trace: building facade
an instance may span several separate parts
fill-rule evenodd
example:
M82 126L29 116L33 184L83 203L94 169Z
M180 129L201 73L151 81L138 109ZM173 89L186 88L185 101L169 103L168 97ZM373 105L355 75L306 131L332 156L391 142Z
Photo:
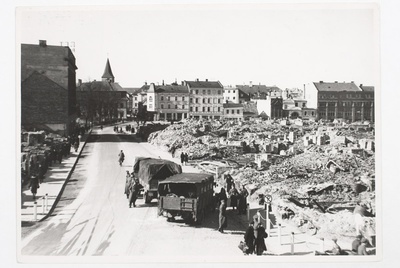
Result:
M322 81L313 83L317 93L318 119L330 120L339 119L343 119L351 122L368 120L369 121L375 121L374 104L374 87L361 85L357 86L353 81L349 83L343 82L344 83L336 82L331 83Z
M269 118L274 118L272 119L281 118L283 115L283 101L281 97L275 98L276 97L267 96L267 98L265 99L258 99L252 100L256 103L257 107L257 111L259 115L267 116Z
M243 106L242 104L234 103L227 103L223 104L223 106L224 110L223 111L223 119L236 120L241 121L244 119L243 110L244 112Z
M223 115L223 92L224 90L222 84L218 81L208 81L207 79L204 81L199 81L198 79L195 81L185 81L184 84L188 87L189 93L189 117L199 119L220 119Z
M238 89L234 87L224 87L223 96L224 105L226 103L240 103L239 93L239 89Z
M154 116L153 120L160 121L158 120L165 121L163 120L172 121L179 121L188 118L189 114L189 94L188 87L184 85L179 85L175 83L168 85L156 85L152 82L147 93L147 112L153 112Z
M54 131L68 135L74 131L77 116L76 105L76 73L77 67L75 61L75 57L69 47L48 45L45 40L40 40L39 45L29 44L21 44L21 100L24 104L22 116L22 126L29 129L36 126L41 125L47 121L52 123L48 125L48 131ZM40 106L38 109L32 108L36 105L31 97L27 98L34 91L38 92L35 98L44 98L40 102ZM54 94L53 89L61 94L60 97L66 102L66 106L62 105L52 97ZM51 113L44 112L52 109L57 110L59 114L67 115L67 118L61 115L57 121ZM54 86L50 81L55 83L59 86ZM63 107L64 111L59 111L60 107ZM65 93L59 89L64 88ZM29 107L35 110L29 111ZM37 78L39 81L32 81ZM67 95L66 100L63 94ZM38 85L42 85L39 90ZM49 94L49 98L45 97Z

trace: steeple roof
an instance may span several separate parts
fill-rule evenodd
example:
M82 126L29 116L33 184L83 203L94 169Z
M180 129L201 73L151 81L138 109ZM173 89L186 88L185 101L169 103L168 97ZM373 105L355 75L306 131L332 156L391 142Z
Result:
M102 78L110 78L114 79L115 78L112 72L109 60L107 57L107 61L106 65Z

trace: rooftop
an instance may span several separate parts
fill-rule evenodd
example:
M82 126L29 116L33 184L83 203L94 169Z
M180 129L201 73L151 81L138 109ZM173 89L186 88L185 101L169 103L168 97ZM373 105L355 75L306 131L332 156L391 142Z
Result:
M322 81L318 82L314 82L314 84L317 90L320 91L333 91L337 92L342 91L361 91L361 89L353 82L348 83L344 82L340 83L341 82L325 82Z
M216 88L221 89L223 88L222 84L218 81L207 81L209 80L204 81L200 81L196 80L197 81L185 81L190 87L195 88Z

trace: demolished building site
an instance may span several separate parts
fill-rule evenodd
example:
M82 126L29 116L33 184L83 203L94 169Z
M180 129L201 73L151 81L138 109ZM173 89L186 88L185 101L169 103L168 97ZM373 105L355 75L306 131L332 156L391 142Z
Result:
M354 237L356 230L354 215L355 211L362 212L363 224L359 231L373 243L375 238L375 146L373 125L368 122L361 122L349 124L342 122L314 122L298 120L273 120L252 119L248 121L188 120L170 125L163 130L151 133L148 138L148 142L162 149L171 152L176 158L183 152L188 153L191 165L206 160L223 160L238 163L239 167L219 170L217 181L220 185L224 185L224 175L230 174L238 186L245 185L250 194L249 201L254 201L266 194L273 196L273 208L285 220L305 231L311 233L317 237L339 237L343 239Z

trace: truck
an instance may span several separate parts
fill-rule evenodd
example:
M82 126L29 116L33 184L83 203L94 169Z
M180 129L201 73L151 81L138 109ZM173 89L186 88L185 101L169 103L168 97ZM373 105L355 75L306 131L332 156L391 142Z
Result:
M158 186L159 182L173 175L177 174L182 173L182 168L180 165L168 160L154 158L144 157L136 157L134 162L133 169L134 176L139 179L139 183L143 186L143 197L146 204L150 203L153 199L158 197Z
M168 221L173 221L177 216L182 218L186 223L192 223L201 224L208 211L215 211L214 185L214 177L212 174L194 173L181 173L169 177L159 183L158 188L159 197L158 210L158 215L162 215L166 216Z

